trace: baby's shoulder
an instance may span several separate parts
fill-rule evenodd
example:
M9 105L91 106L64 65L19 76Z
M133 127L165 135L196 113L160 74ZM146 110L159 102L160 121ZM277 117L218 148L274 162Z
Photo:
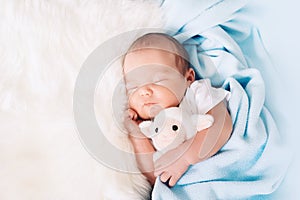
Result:
M188 89L189 90L192 92L196 93L200 91L201 91L205 90L204 91L210 88L211 88L211 83L209 79L200 79L202 80L197 80L192 83Z

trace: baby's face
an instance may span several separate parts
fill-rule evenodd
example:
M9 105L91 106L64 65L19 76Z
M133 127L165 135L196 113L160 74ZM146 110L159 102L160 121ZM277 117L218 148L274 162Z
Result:
M185 78L179 71L176 66L176 60L173 54L157 50L149 49L134 52L127 54L125 58L123 68L124 72L129 104L129 107L134 110L138 114L140 118L145 119L153 118L161 109L176 106L178 105L182 98L186 89L187 85Z

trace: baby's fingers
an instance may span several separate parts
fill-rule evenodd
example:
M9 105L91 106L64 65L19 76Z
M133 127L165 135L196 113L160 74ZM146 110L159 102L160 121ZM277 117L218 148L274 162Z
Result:
M170 179L171 176L172 175L167 172L165 172L161 174L160 179L161 181L165 183L166 182Z
M167 172L163 172L160 176L160 178L161 182L165 183L167 186L172 187L175 185L181 176L180 176L177 174L176 173L174 174Z
M130 109L129 111L129 115L130 119L134 120L135 121L136 121L138 117L137 113Z
M175 185L180 178L182 176L175 175L171 176L171 177L169 181L169 186L172 187Z

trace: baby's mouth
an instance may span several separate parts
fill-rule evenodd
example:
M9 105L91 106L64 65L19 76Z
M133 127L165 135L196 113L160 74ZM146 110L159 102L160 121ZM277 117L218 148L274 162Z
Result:
M156 104L157 103L144 103L144 106L152 106Z

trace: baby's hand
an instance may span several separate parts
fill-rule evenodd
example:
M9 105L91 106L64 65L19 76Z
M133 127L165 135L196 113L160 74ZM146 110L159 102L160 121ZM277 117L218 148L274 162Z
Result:
M131 138L146 138L146 137L140 130L139 125L138 127L139 122L137 113L133 110L132 109L128 109L125 113L124 120L124 125L129 134L130 137L131 135Z
M156 176L160 176L160 180L164 183L166 183L168 186L173 187L187 170L190 165L190 164L185 157L185 156L177 154L176 149L174 149L167 152L160 158L155 162L155 171L154 175ZM177 155L179 156L177 158L176 154Z
M128 113L130 118L135 121L137 121L138 117L138 114L132 109L128 109Z
M160 176L160 180L165 183L167 183L170 187L174 186L184 173L188 170L189 166L201 161L198 154L199 147L201 153L202 143L198 141L204 141L207 135L202 132L196 134L197 138L190 139L186 141L177 147L163 154L155 163L155 171L154 176ZM196 149L195 148L194 144L198 145Z

